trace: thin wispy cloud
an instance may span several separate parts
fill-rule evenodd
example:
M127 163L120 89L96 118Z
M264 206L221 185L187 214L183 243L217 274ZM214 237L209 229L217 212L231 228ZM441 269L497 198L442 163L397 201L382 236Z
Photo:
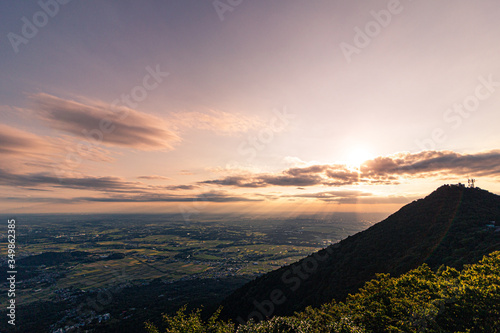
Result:
M188 184L161 186L163 185L150 185L137 181L129 181L121 177L109 176L92 176L88 175L80 176L64 176L58 175L48 172L17 173L0 168L0 186L7 186L28 189L35 189L43 191L57 191L62 189L85 190L111 194L116 193L122 193L128 195L136 195L149 196L164 195L170 192L188 191L198 189L199 185Z
M0 124L0 154L17 155L23 155L30 154L39 155L43 152L48 154L54 147L48 142L49 138L46 138L24 131L2 124Z
M401 195L395 196L391 195L387 196L381 195L374 195L373 193L369 192L353 190L337 190L335 191L324 191L318 192L287 195L281 196L286 198L307 199L314 199L327 202L342 204L405 204L418 197L413 196L405 196Z
M75 141L66 135L62 135L58 137L51 137L34 134L6 125L0 124L0 154L9 157L9 163L3 165L4 168L18 171L28 172L52 170L54 166L54 161L63 159L70 154L76 154L82 159L97 162L110 162L114 160L109 151L100 146L84 147L84 149L73 142Z
M165 181L172 180L172 178L164 176L158 175L143 175L145 176L140 176L136 177L139 179L150 180L163 180Z
M29 173L20 174L0 169L0 185L18 187L32 187L61 188L87 190L112 192L115 191L131 191L131 192L143 189L141 182L129 182L119 177L108 176L104 177L87 176L81 177L59 177L53 174L47 172Z
M127 202L131 203L138 202L162 202L166 203L171 202L189 203L196 202L217 202L221 203L234 202L248 202L263 201L263 199L251 198L244 196L227 195L219 193L205 193L197 196L182 196L160 195L139 196L125 197L85 197L75 198L75 200L93 202Z
M169 117L169 122L181 129L187 128L200 130L211 131L219 135L228 135L228 136L241 134L260 127L264 125L263 121L256 117L251 117L246 115L230 113L218 110L209 110L205 112L194 111L184 112L178 112L172 113Z
M32 111L51 128L73 135L80 139L109 146L123 147L149 151L154 150L172 150L175 144L180 141L180 137L172 131L164 121L157 117L125 107L117 107L102 103L86 104L42 93L32 97L36 102L36 108Z
M199 186L197 185L172 185L170 186L166 186L162 188L168 190L170 191L183 190L193 190L199 188Z
M287 195L284 197L305 198L312 198L321 200L326 201L336 200L340 198L355 198L371 196L374 194L368 192L352 190L339 190L337 191L325 191L310 193L303 193L292 195Z
M105 202L124 203L176 203L211 202L218 203L241 202L257 202L265 200L259 196L251 197L242 194L241 196L226 193L221 191L210 191L212 192L201 193L198 195L183 195L161 194L154 194L154 193L139 195L132 195L118 194L107 196L94 196L67 198L53 197L15 197L13 196L0 198L1 200L19 202L34 202L55 203L70 204L86 202Z

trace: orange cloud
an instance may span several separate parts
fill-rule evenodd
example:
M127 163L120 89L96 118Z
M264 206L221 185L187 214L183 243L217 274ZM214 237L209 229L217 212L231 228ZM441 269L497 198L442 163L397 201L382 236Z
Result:
M141 176L137 177L138 179L151 180L172 180L172 178L164 176L156 175L150 175L148 176Z
M13 155L33 154L38 156L42 151L52 150L53 146L48 142L48 138L44 138L40 136L14 128L6 125L0 124L0 153L4 154Z
M468 175L473 175L477 177L500 177L500 149L473 154L462 154L450 151L427 151L416 153L400 153L388 156L379 157L364 162L358 170L342 164L315 165L306 167L292 168L273 174L249 174L229 176L219 179L203 181L199 183L224 186L243 187L296 186L302 187L323 185L328 186L337 186L367 184L399 184L401 179L408 178L431 177L435 178L452 176L461 177Z

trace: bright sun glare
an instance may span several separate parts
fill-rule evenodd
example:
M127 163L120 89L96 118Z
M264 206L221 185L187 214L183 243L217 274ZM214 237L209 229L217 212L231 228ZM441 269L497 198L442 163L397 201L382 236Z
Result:
M359 168L362 163L372 158L374 156L364 148L354 148L349 152L348 157L348 161L347 161L349 165L354 167Z

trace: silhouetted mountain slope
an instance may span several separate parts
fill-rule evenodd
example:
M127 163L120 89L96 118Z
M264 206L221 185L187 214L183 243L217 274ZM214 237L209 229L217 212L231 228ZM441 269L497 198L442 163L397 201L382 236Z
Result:
M342 241L305 258L296 263L266 274L246 284L223 301L223 317L235 319L240 322L252 318L258 320L276 315L289 315L310 305L319 306L334 299L343 301L349 293L355 293L367 281L375 277L375 273L389 273L396 276L415 268L425 262L434 270L441 265L457 267L478 261L481 257L495 250L500 250L500 233L487 226L491 221L500 221L500 196L481 189L454 185L444 185L425 198L410 203L383 221Z

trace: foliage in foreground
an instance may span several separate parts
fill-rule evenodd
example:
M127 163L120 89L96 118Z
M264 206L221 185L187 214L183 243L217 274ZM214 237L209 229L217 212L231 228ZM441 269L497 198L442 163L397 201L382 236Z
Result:
M318 308L309 308L290 317L276 317L260 323L251 322L238 326L230 322L218 320L219 310L206 322L202 321L200 309L187 314L184 306L173 316L164 315L165 330L161 331L150 323L146 324L147 333L231 333L298 332L302 333L325 332L353 333L370 332L500 332L500 251L484 257L479 263L467 266L461 271L451 268L441 268L436 274L425 264L397 278L392 278L385 274L379 274L376 279L368 282L357 294L349 296L345 303L328 303Z

